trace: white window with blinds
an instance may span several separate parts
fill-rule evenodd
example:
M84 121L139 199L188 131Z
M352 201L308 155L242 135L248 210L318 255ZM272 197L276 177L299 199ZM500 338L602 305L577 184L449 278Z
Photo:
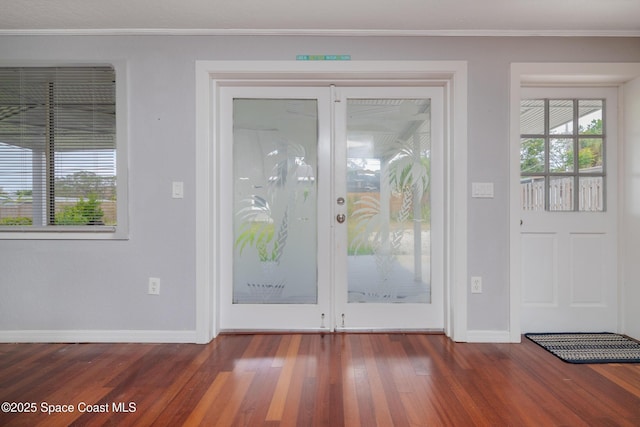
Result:
M118 237L121 225L124 191L123 168L118 168L119 158L124 152L116 127L118 114L117 107L116 70L111 66L75 66L71 67L0 67L0 238L10 235L44 232L48 235L54 234L61 238L78 233L96 236L107 235Z

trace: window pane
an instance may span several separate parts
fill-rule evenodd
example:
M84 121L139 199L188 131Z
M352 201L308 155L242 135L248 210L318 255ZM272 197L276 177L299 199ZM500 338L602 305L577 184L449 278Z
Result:
M431 301L431 256L431 205L430 200L431 140L430 99L349 99L347 106L347 167L348 285L348 303L427 303Z
M579 177L579 211L591 211L600 212L604 210L604 177Z
M55 179L55 225L116 225L116 199L115 150L76 150L74 151L63 151L55 153L56 174Z
M520 127L520 133L523 135L543 135L545 130L544 121L545 116L544 111L544 100L521 100Z
M521 180L521 206L523 211L544 211L545 207L545 180L544 176L537 176L535 177L523 177Z
M579 134L598 135L603 135L603 124L602 120L603 104L603 100L578 100L579 110Z
M573 139L567 138L563 138L561 139L550 139L549 146L549 171L554 173L561 172L570 172L574 171L573 143Z
M549 134L573 134L574 108L573 100L550 100L549 103L549 122Z
M574 177L549 177L549 211L570 211L574 210Z
M0 225L33 225L33 174L30 167L34 164L33 150L10 144L0 142ZM44 172L40 171L38 175L43 176Z
M536 173L545 171L545 143L543 138L523 138L521 141L520 159L521 165L521 173Z
M603 142L602 138L581 138L579 142L579 153L578 157L579 165L579 171L583 173L602 173L603 159Z
M603 198L605 180L604 162L606 137L603 127L605 101L601 99L562 99L540 100L521 100L520 111L521 143L520 152L521 182L521 201L523 210L532 211L545 209L552 211L601 211L605 208ZM544 126L544 130L539 130L540 126Z
M233 99L233 162L234 200L233 204L234 222L233 304L289 304L315 304L317 300L317 172L318 117L317 100L273 99Z
M115 225L116 182L115 129L115 88L111 82L88 81L69 78L60 80L54 85L55 116L54 166L55 170L55 225Z
M0 189L0 225L31 225L35 226L64 225L116 225L116 172L115 73L112 67L31 67L27 68L0 68Z

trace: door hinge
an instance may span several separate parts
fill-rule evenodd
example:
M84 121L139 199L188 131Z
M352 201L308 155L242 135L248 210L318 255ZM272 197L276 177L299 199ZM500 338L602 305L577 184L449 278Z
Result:
M342 101L341 100L336 89L335 85L331 84L333 85L330 85L331 93L331 97L334 103L338 103Z

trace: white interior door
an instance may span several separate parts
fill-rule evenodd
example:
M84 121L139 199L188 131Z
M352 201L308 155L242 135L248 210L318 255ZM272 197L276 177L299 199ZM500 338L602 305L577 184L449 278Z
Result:
M521 105L521 270L522 296L521 323L523 332L569 332L618 331L617 235L616 231L617 209L617 150L616 90L608 88L531 88L523 90Z
M335 88L327 87L224 87L220 89L219 107L220 157L229 161L220 163L220 223L229 225L221 228L220 330L443 329L442 241L442 161L442 88ZM377 199L377 223L362 221L373 216L360 208ZM372 137L371 152L364 156L365 133Z

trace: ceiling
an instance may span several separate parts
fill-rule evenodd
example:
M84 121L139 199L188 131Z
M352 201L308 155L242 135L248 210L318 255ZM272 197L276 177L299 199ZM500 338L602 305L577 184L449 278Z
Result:
M156 34L311 34L348 35L352 34L395 35L560 35L629 36L640 37L640 0L320 0L52 0L0 0L0 34L79 33L97 33L120 34L131 33Z

